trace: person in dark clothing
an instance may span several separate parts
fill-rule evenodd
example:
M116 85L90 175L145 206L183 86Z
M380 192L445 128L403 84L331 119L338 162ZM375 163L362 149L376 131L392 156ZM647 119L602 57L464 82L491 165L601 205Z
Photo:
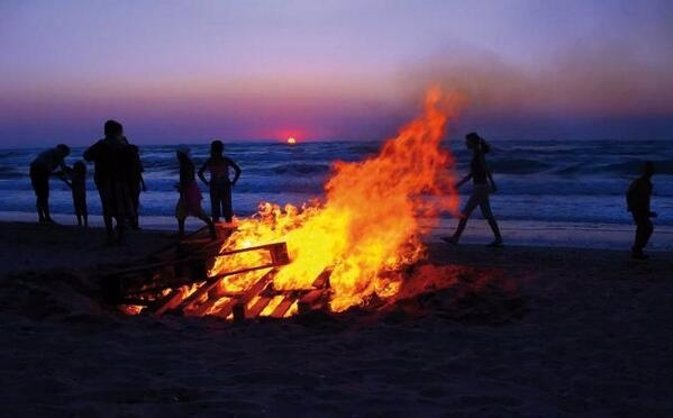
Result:
M69 172L70 181L65 181L67 185L71 188L74 208L78 223L80 227L83 225L88 228L88 215L86 199L86 163L79 161L73 165L73 168Z
M49 205L49 178L57 168L61 168L63 173L67 172L68 168L65 164L65 159L70 153L70 148L66 145L60 144L53 148L39 154L30 164L30 174L31 184L34 190L36 197L36 205L39 223L43 224L47 223L51 224L55 223L50 216Z
M490 150L490 145L476 133L473 132L466 135L466 145L468 149L472 150L473 156L470 165L470 173L457 183L456 188L458 188L471 179L473 180L473 191L462 212L462 215L457 228L452 237L447 237L441 238L445 241L452 244L457 244L471 214L474 209L479 206L483 216L488 222L493 232L495 239L489 246L498 247L502 246L503 240L497 223L491 209L490 205L489 194L497 190L490 171L486 163L485 156Z
M176 185L180 195L176 208L176 217L178 221L179 233L180 239L184 238L185 232L185 221L188 216L194 216L204 221L209 227L211 238L217 239L217 232L214 224L202 208L201 203L202 197L201 192L195 179L195 167L190 158L190 152L188 148L184 147L179 147L176 154L179 164L179 183Z
M643 249L647 244L653 232L653 225L650 219L657 217L657 213L650 211L650 203L652 191L652 186L651 179L654 174L654 164L648 161L643 165L643 174L632 182L627 192L627 210L631 213L636 225L636 230L634 244L632 248L632 257L636 259L646 259L649 257L643 253Z
M198 175L202 182L209 186L211 205L212 218L214 222L218 222L221 214L227 223L231 223L233 218L232 197L232 188L236 183L240 177L241 171L240 167L231 159L223 155L223 142L216 140L211 143L210 157L199 170ZM234 170L234 178L230 181L230 168ZM205 178L204 173L207 169L210 176L209 181Z
M139 155L139 148L135 145L129 145L132 152L132 158L130 170L131 174L129 185L134 212L134 216L130 220L131 224L131 228L136 230L140 229L139 224L139 200L141 191L145 192L146 188L143 176L144 169Z
M134 212L131 194L129 187L130 179L133 175L131 171L133 158L133 152L123 134L123 127L118 121L110 120L105 123L104 129L105 137L98 141L84 152L84 160L95 162L94 180L99 192L107 234L108 244L123 243L124 237L125 223L127 219L134 217ZM115 240L113 226L113 218L116 222L117 235Z

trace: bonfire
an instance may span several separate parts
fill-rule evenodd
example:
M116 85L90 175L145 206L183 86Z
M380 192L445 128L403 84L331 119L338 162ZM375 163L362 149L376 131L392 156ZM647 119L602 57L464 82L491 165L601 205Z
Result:
M400 130L397 136L384 142L378 154L360 162L334 162L323 199L304 203L300 206L260 203L258 212L249 218L240 219L237 227L219 246L207 262L205 277L188 284L164 288L154 302L155 311L179 310L192 315L215 315L226 318L235 317L237 308L250 316L289 316L301 311L302 303L315 306L319 299L330 312L341 312L355 306L364 306L371 300L385 301L397 297L404 283L404 275L394 274L420 262L426 254L420 227L436 224L440 213L457 213L459 201L454 185L454 158L442 145L448 122L454 115L456 103L433 88L426 95L423 112ZM143 309L136 304L135 313Z

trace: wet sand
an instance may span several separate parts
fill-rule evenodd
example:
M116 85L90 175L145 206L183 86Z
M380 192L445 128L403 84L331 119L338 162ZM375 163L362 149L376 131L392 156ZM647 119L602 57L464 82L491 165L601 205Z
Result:
M129 260L171 242L171 233L144 231L130 235L128 247L104 248L102 231L83 231L68 226L51 229L20 223L0 223L0 334L1 401L4 416L168 417L179 416L340 416L555 417L673 417L673 353L670 348L673 331L673 254L659 251L647 262L632 261L627 251L529 247L488 248L474 245L452 247L431 242L428 255L433 264L454 266L498 277L489 284L459 294L449 291L427 296L381 315L357 311L334 317L317 315L280 321L258 320L236 326L214 318L125 317L97 302L97 285L89 277L102 265Z

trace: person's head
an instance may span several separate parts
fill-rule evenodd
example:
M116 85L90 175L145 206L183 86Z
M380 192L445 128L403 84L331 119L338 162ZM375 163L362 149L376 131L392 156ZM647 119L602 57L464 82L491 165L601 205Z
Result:
M651 178L655 173L654 163L651 161L646 161L643 165L643 175L646 177Z
M58 144L56 147L56 148L60 153L63 158L67 157L70 153L70 149L67 145L63 144Z
M82 161L77 161L73 166L73 172L78 175L84 175L86 172L86 164Z
M475 152L486 153L490 152L490 145L482 138L475 132L471 132L466 135L465 140L466 138L466 144L467 148Z
M176 154L177 158L180 162L187 161L191 158L190 157L191 152L189 148L185 146L179 146L176 151Z
M121 138L123 135L123 128L122 124L114 120L107 120L104 125L104 133L106 138Z
M217 156L221 156L223 152L223 145L222 141L218 140L215 140L211 142L210 152L212 156L216 157Z

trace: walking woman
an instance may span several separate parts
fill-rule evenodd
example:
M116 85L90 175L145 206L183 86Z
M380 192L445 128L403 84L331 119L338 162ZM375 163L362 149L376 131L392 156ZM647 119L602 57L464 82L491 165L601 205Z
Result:
M485 159L485 154L490 151L490 145L474 131L466 135L466 146L474 153L470 165L470 173L457 183L456 188L458 188L471 179L473 180L473 191L462 212L462 215L458 226L452 237L446 237L442 239L452 244L457 244L471 214L476 207L479 206L483 216L488 222L493 232L495 239L489 246L498 247L502 246L503 240L496 221L490 207L489 194L496 191L497 189Z

